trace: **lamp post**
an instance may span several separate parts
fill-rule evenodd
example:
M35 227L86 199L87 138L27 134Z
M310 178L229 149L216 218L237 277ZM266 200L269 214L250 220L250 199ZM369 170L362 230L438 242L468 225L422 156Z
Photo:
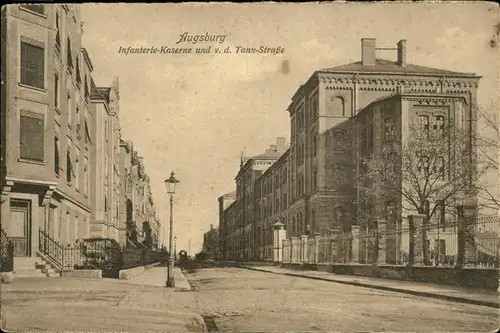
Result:
M177 253L176 248L176 244L177 236L175 236L174 239L174 262L176 261Z
M173 274L174 264L174 258L172 254L173 246L173 195L175 194L175 190L176 184L180 182L175 178L173 171L170 176L170 177L164 181L167 189L167 192L170 196L170 227L169 240L168 265L167 276L166 287L173 288L175 287L174 272Z

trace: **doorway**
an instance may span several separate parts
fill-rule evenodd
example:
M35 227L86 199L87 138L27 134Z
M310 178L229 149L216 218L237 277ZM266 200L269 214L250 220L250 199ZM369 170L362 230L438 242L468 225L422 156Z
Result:
M14 249L14 257L27 257L31 255L31 212L30 201L22 200L11 200L10 205L10 218L8 234L11 239Z

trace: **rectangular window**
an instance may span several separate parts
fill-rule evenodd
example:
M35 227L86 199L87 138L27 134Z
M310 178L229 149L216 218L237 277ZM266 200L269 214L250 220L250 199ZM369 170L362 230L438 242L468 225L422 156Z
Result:
M317 152L317 138L316 134L313 134L312 139L312 156L316 156Z
M75 168L74 166L75 174L74 172L75 178L75 188L78 189L79 189L80 174L79 175L80 167L79 162L79 158L80 157L76 156L75 163Z
M88 159L89 158L85 157L84 162L84 194L87 195L88 195L89 189L89 176L88 163Z
M45 9L44 5L40 4L22 4L21 7L30 11L43 15L45 15Z
M20 119L20 158L23 159L44 162L44 115L32 112L21 110Z
M69 242L70 228L70 214L68 211L66 214L66 222L64 227L65 229L65 242Z
M105 156L105 176L108 177L109 173L109 163L108 156Z
M68 94L67 97L67 111L66 109L67 115L67 123L70 128L71 128L73 124L73 120L72 99L70 94Z
M58 11L56 11L56 22L55 20L56 28L56 34L55 41L56 47L60 52L61 48L61 42L60 23L60 15Z
M58 138L56 136L54 139L54 150L55 148L54 155L54 171L58 176L60 173L60 143Z
M107 141L108 139L108 124L107 120L105 120L104 125L104 136Z
M436 116L435 119L434 130L438 132L439 137L444 137L445 135L445 121L444 116Z
M72 51L71 45L71 41L69 37L67 39L67 60L66 58L68 68L70 69L70 73L73 68Z
M107 196L105 196L104 205L104 212L107 212L108 210L108 205Z
M440 179L443 180L445 179L445 166L444 157L438 157L436 160L434 168L434 173L437 174Z
M78 105L77 104L75 113L76 131L76 135L78 140L80 140L81 136L81 128L80 121L81 123L80 117L81 119L80 110L80 109Z
M89 91L88 86L87 77L88 76L84 75L84 91L85 89L84 93L85 99L88 100L89 96Z
M59 89L60 91L59 75L57 74L55 74L54 79L54 104L57 110L58 108L59 110Z
M85 121L85 144L87 144L87 146L90 142L91 143L90 129L88 124L88 120L86 118Z
M395 136L394 121L392 118L386 118L385 121L384 125L385 135L385 140L386 142L390 142L393 141Z
M43 89L45 87L44 82L44 47L36 46L26 42L21 42L21 84Z
M77 84L81 84L82 80L81 81L80 68L79 59L77 55L76 60L76 80Z
M418 115L420 131L425 135L428 136L429 132L429 117L426 115Z
M72 179L73 169L72 164L70 150L69 152L70 147L68 147L66 163L66 181L69 183L71 183Z

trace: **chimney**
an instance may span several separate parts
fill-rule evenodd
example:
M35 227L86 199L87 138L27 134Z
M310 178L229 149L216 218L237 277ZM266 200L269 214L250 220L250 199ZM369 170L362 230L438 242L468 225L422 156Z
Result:
M397 61L398 65L403 66L403 67L406 66L406 40L400 40L397 44Z
M375 64L376 54L375 56L376 50L376 39L372 38L362 38L361 40L362 52L362 65L365 66L374 66Z
M276 140L278 151L283 152L286 150L286 141L285 137L277 137L277 140Z

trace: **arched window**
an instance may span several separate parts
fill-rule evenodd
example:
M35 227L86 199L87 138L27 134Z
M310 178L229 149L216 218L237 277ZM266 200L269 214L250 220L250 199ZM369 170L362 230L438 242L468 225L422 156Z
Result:
M343 97L339 96L335 97L332 97L331 100L330 110L330 114L334 116L346 116L345 109L345 101Z

